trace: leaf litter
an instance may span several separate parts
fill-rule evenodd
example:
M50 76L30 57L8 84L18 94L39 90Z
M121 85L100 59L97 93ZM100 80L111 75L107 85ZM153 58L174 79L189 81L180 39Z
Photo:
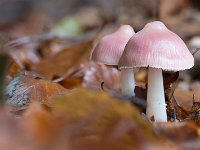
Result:
M2 106L0 116L0 147L3 149L39 149L44 150L63 149L120 149L160 149L164 150L173 149L200 149L200 136L199 124L200 95L198 86L199 81L188 83L189 87L187 91L179 90L179 72L164 74L164 80L165 94L168 104L167 110L169 118L167 123L156 123L149 120L145 116L147 84L147 73L144 68L136 74L136 97L129 99L121 95L120 78L120 70L112 66L107 66L100 64L91 63L89 60L92 48L107 29L109 33L118 22L125 22L134 26L137 31L147 22L152 19L152 14L148 14L152 7L141 1L136 9L132 9L132 3L136 4L136 2L127 2L129 9L122 8L119 17L114 16L111 22L106 22L105 15L101 18L95 18L97 23L91 25L86 22L82 25L83 29L87 29L82 36L61 38L50 34L42 34L34 36L29 36L12 41L8 45L11 49L9 52L10 58L8 68L8 74L6 78L8 84L5 90L5 106ZM165 0L160 2L158 6L161 19L186 40L192 36L200 33L198 26L199 18L190 16L192 11L198 16L198 12L193 10L192 6L194 2L183 0L169 2ZM90 37L86 31L95 28L99 29L99 24L104 25L98 35L97 29ZM19 23L16 29L12 28L13 34L17 34L17 30L22 30L27 33L26 28L19 28ZM129 10L142 13L132 15ZM129 21L132 16L134 21ZM42 27L37 26L37 31ZM30 20L26 23L30 26ZM43 23L46 20L38 20Z

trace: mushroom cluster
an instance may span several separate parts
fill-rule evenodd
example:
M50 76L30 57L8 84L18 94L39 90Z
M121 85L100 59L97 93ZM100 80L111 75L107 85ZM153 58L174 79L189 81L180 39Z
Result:
M141 31L134 33L134 30L130 26L126 25L122 26L114 33L103 37L92 53L92 60L106 64L117 65L122 72L121 81L122 94L131 97L135 95L134 93L135 83L133 71L134 68L144 67L148 67L148 81L147 102L147 106L146 113L148 118L154 117L155 121L167 122L167 117L166 108L164 92L162 70L172 71L176 71L188 69L194 66L194 59L192 55L183 41L180 37L168 29L162 22L158 21L147 23Z
M91 56L92 60L98 62L98 63L102 63L107 65L111 65L118 66L119 59L120 59L123 52L127 43L129 40L135 33L133 29L130 25L122 25L117 31L111 34L104 36L100 41L93 51ZM135 80L134 78L132 69L128 69L126 70L122 70L121 83L122 94L129 97L135 96L134 92L135 86Z

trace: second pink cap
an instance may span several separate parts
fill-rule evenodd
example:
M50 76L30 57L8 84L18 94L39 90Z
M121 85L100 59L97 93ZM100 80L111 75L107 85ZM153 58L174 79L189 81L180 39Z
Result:
M194 66L194 59L192 55L183 41L180 37L171 31L167 29L167 28L162 22L158 21L154 21L154 22L149 23L140 31L133 36L129 41L126 46L121 58L119 62L119 67L122 68L144 67L149 66L155 68L162 68L160 69L175 71L188 69Z
M128 25L122 25L117 31L111 34L105 36L101 39L99 43L95 48L92 53L91 59L94 61L101 63L103 63L109 65L118 65L119 60L121 56L128 41L133 35L135 33L132 27Z

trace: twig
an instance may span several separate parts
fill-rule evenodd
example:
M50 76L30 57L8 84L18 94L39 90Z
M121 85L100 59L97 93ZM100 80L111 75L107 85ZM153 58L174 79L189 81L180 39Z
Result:
M11 48L17 47L19 46L26 45L32 43L37 43L43 41L55 39L59 39L61 42L66 43L64 42L69 41L73 43L77 43L84 40L89 40L94 38L94 35L91 33L89 33L83 36L84 35L76 36L72 36L60 37L50 33L48 34L44 34L32 36L23 37L12 41L7 44L6 46L10 47Z
M54 80L53 81L53 82L58 83L64 80L77 74L83 69L83 66L80 66L80 67L76 69L71 71L72 72L69 72L66 74Z
M192 53L193 57L200 49L200 48L196 48L196 50Z

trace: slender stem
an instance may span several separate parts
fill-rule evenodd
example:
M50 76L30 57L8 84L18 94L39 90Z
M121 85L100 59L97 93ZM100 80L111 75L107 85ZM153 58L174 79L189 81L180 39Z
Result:
M135 95L134 91L135 87L135 81L133 71L133 69L129 68L123 68L121 71L121 84L122 94L128 97L136 96Z
M162 69L153 68L149 67L148 72L148 84L147 101L147 107L146 111L148 118L152 118L150 117L154 116L155 121L166 122L167 122L166 104L165 103L164 91L163 82Z

